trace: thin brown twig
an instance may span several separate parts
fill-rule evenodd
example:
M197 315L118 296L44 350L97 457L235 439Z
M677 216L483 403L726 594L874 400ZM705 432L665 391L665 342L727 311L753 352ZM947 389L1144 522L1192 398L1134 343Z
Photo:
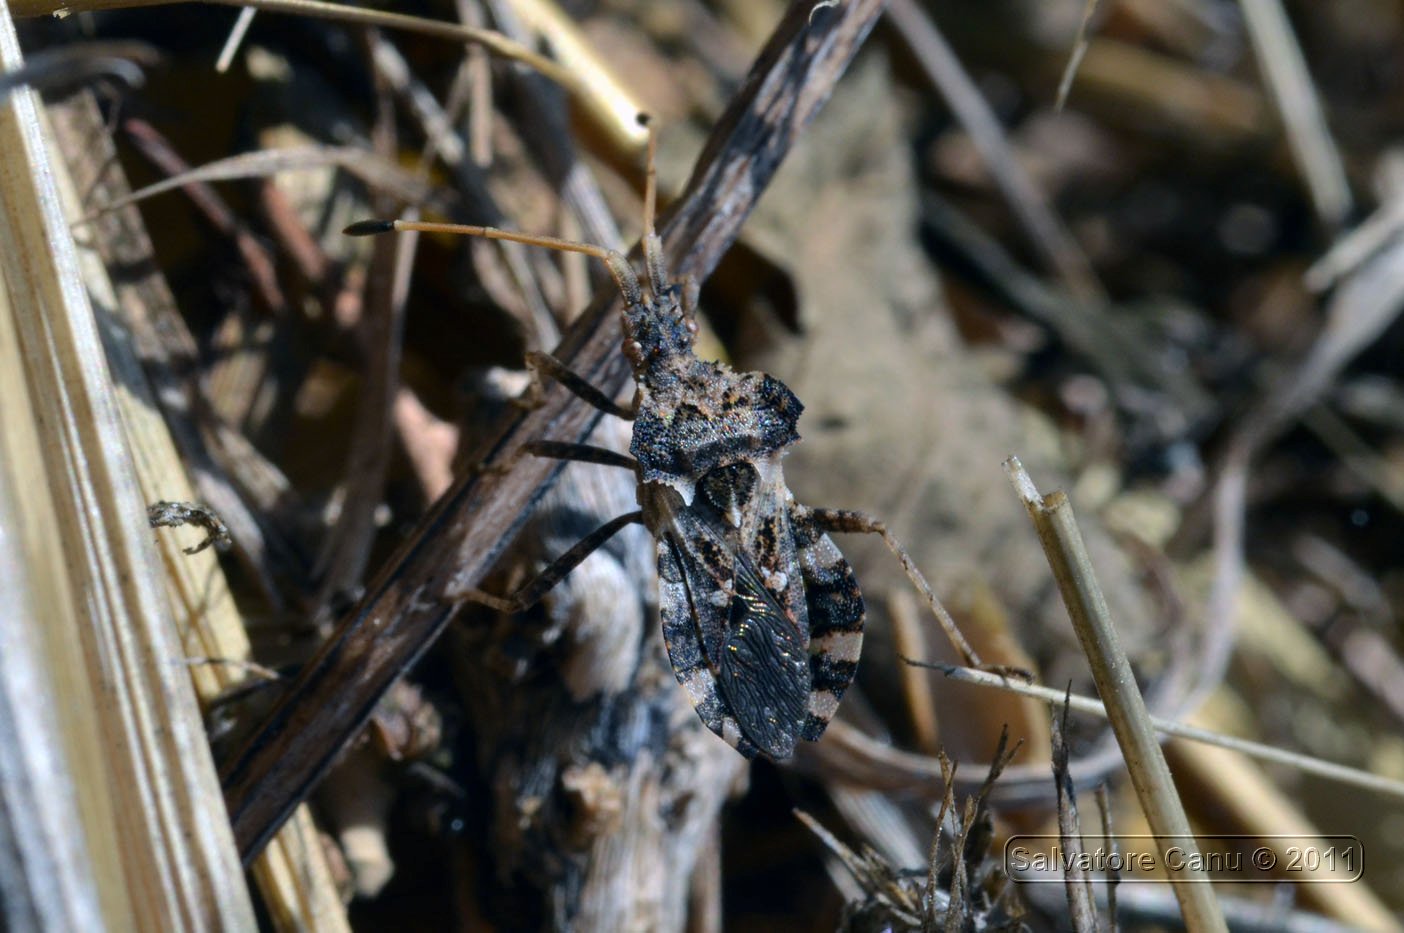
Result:
M268 250L256 239L219 194L204 181L186 180L179 184L194 204L216 229L233 239L264 305L276 315L287 311L287 302L277 278L274 260ZM137 147L153 164L173 177L191 172L191 167L164 136L151 124L136 118L123 120L123 128Z
M372 188L384 191L407 201L419 203L430 201L437 195L427 183L377 155L355 146L306 145L262 150L234 155L194 167L173 159L168 164L181 168L169 172L169 177L106 203L95 205L85 220L90 221L107 213L168 191L183 188L194 197L193 187L213 182L250 178L265 178L281 172L317 169L334 166L350 173ZM149 123L128 121L126 129L145 133Z
M349 591L362 579L375 537L375 511L382 498L392 450L392 409L399 386L409 272L419 238L414 235L375 242L372 249L359 325L365 365L357 411L352 426L342 489L342 506L313 571L318 583L317 607L319 614L341 593ZM386 159L397 151L396 114L386 80L377 73L377 118L372 135L374 148ZM382 195L376 202L378 212L395 213L401 205ZM365 40L373 48L385 43L373 29Z
M471 46L450 93L448 108L452 114L458 111L459 103L457 99L461 92L463 98L462 105L467 108L469 123L467 133L471 162L480 169L484 169L492 163L491 134L493 116L491 70L486 51L479 46ZM483 13L479 4L465 0L455 0L460 21L473 28L483 28Z
M1101 834L1109 853L1115 856L1118 850L1118 844L1112 830L1112 817L1110 795L1107 784L1098 784L1095 793L1095 800L1098 809ZM1106 920L1108 933L1117 933L1118 927L1116 893L1121 880L1119 868L1114 859L1110 863L1105 879Z
M1065 897L1069 905L1071 925L1079 933L1095 933L1098 927L1094 908L1090 874L1080 858L1083 848L1082 835L1075 788L1068 770L1069 752L1066 738L1069 708L1068 690L1062 707L1051 709L1052 767L1058 792L1057 817L1060 850L1067 856L1064 877Z

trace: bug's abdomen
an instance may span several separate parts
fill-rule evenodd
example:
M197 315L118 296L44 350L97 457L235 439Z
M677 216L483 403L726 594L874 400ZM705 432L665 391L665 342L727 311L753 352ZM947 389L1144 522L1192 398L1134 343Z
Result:
M791 513L791 523L805 594L810 632L809 657L811 680L807 715L800 736L809 741L818 740L835 713L844 694L853 681L861 651L865 609L860 589L851 567L827 535L818 530L803 508L795 505Z

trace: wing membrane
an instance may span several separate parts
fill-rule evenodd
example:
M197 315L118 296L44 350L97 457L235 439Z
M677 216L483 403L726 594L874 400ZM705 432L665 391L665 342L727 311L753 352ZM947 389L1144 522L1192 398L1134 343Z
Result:
M676 578L664 588L664 632L674 670L707 725L744 753L761 751L775 758L788 758L805 723L811 682L807 630L764 584L752 559L728 542L725 525L711 513L685 509L675 516L675 530L660 547L660 568L667 564L665 579Z
M807 647L796 625L767 590L747 558L737 554L735 583L736 594L731 603L727 639L720 654L718 686L745 734L772 758L789 758L806 717L811 680Z

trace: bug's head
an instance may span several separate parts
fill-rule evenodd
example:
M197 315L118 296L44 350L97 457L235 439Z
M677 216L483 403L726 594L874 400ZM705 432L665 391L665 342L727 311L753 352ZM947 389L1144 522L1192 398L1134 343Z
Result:
M646 114L639 114L639 121L647 130L647 146L642 247L648 291L637 303L626 300L624 311L624 351L633 366L636 378L642 383L655 378L659 371L674 365L674 360L690 358L698 329L694 316L698 290L697 282L689 277L674 282L668 269L662 241L655 228L657 193L657 136Z
M623 313L623 351L630 362L639 383L656 382L666 370L692 358L694 344L698 328L684 297L684 286L676 283L652 286L651 294L635 305L626 303Z

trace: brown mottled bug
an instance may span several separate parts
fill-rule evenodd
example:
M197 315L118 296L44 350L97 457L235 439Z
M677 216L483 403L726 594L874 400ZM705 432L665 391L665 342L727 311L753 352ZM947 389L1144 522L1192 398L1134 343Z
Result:
M641 521L656 539L663 634L673 670L704 724L747 757L789 758L798 739L818 740L854 678L861 649L865 606L854 574L827 532L875 533L883 537L969 664L980 663L905 552L880 522L856 512L808 508L796 502L784 481L780 459L799 438L797 423L804 406L783 383L763 373L741 373L694 356L696 282L671 282L653 222L656 195L655 140L650 131L643 242L647 290L623 255L599 246L484 227L401 221L366 221L346 228L352 236L403 230L459 233L587 254L605 262L623 295L623 346L638 387L632 407L621 406L549 354L529 353L527 365L538 376L549 376L598 409L634 422L630 456L586 445L537 440L523 446L528 454L625 467L636 472L639 510L613 519L585 538L506 599L474 590L463 596L504 611L518 611L533 604L623 526Z

